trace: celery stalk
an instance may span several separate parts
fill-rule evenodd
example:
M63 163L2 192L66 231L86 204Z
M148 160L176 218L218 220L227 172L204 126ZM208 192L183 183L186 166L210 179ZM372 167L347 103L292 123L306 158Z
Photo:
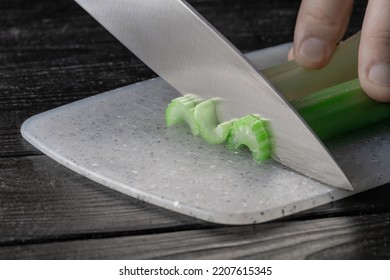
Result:
M328 65L321 69L317 70L306 69L299 66L295 61L291 61L271 67L262 71L263 75L268 78L275 88L285 96L287 100L292 100L300 98L310 94L332 86L338 84L351 80L356 79L358 76L357 68L358 70L358 51L360 39L360 33L357 34L349 38L345 41L339 44L331 60Z
M386 118L390 117L390 103L381 103L373 100L366 95L361 87L358 78L354 80L339 84L335 86L328 88L291 102L291 103L320 139L324 140L355 129L368 125Z

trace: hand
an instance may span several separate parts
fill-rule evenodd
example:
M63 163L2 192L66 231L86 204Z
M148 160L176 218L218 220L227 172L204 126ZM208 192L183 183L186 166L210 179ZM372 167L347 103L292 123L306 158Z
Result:
M290 59L294 58L299 64L305 67L315 69L324 67L329 61L338 43L344 35L348 25L353 6L353 0L302 0L302 2L295 29L294 42L294 46L289 55ZM390 0L369 0L362 29L359 51L359 68L358 70L360 82L367 95L376 100L386 102L390 101Z

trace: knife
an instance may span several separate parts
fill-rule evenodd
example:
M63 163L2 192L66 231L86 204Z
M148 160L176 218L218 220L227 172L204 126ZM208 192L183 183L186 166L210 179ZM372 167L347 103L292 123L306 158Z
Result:
M244 55L192 7L185 0L117 0L113 1L101 0L76 0L79 4L133 53L181 94L195 94L205 99L218 97L221 101L217 103L216 112L219 121L221 122L251 114L258 114L270 120L273 137L273 158L292 169L312 178L332 186L353 191L352 185L325 146L286 100L255 68Z

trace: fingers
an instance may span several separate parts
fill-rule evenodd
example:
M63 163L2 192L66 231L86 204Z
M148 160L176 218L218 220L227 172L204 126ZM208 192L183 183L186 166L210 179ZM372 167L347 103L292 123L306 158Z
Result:
M325 66L329 61L335 49L337 44L343 36L347 27L353 4L353 0L302 0L302 2L297 21L294 38L294 48L289 52L288 59L294 58L301 66L316 69ZM372 98L379 101L386 101L390 102L390 0L369 0L362 30L360 47L359 48L359 78L363 88L368 95Z
M366 93L372 98L379 101L390 101L390 0L370 0L368 4L362 30L361 39L359 50L359 78L362 86Z
M293 55L295 60L304 67L316 69L325 66L329 61L335 49L337 44L341 39L346 31L353 6L353 0L303 0L300 9L295 30L294 39ZM382 0L384 1L390 2L389 0Z

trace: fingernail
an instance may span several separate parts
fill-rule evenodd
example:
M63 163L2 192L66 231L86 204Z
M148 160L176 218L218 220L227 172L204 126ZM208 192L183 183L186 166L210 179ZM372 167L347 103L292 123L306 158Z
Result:
M319 63L323 62L326 58L326 54L327 48L326 44L321 40L317 38L313 37L312 37L303 41L303 42L300 47L299 52L301 56L313 63Z
M372 83L378 85L390 87L390 65L385 63L380 63L382 64L377 64L371 67L368 74L368 80Z

